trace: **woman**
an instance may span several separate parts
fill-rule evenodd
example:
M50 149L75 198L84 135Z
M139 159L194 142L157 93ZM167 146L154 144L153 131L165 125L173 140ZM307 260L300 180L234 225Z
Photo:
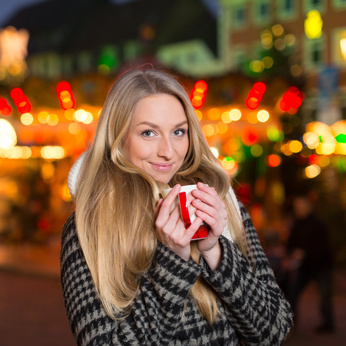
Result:
M223 171L210 151L185 90L171 75L153 70L133 70L125 73L116 80L105 102L92 146L84 155L75 189L76 211L65 224L62 236L61 275L64 299L68 317L76 340L81 345L237 345L243 342L249 345L279 345L284 341L292 323L290 308L277 285L250 219L243 206L235 203L227 174ZM198 217L186 231L177 206L171 209L182 185L197 184L198 189L193 191L191 211ZM203 221L211 227L206 239L191 242L192 237ZM161 191L169 186L173 188L166 198L162 199ZM232 241L223 236L224 229L229 229Z

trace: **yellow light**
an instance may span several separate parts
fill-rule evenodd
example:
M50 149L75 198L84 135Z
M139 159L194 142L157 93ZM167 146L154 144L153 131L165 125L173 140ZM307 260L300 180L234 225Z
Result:
M340 40L340 47L342 56L345 61L346 59L346 37L345 37L341 39ZM346 35L346 32L343 34Z
M51 163L46 163L48 162L41 164L41 175L44 180L49 180L54 177L55 172L55 168L53 164Z
M228 170L232 170L234 167L236 163L234 159L226 158L225 157L222 161L222 165L224 168L224 169Z
M278 37L282 35L283 35L284 31L284 29L282 25L280 24L276 24L272 26L272 31L274 35Z
M217 130L219 134L223 134L227 132L228 131L228 127L227 124L223 123L224 122L220 122L215 126L217 126Z
M93 121L93 117L91 113L90 112L86 112L86 119L82 122L85 124L89 124Z
M205 134L206 137L210 137L215 134L214 127L212 125L208 124L206 125L204 125L202 129L204 134Z
M219 156L219 152L217 148L213 147L210 148L210 149L212 153L215 157L216 158L220 157Z
M235 161L239 163L240 162L246 161L245 160L246 158L244 152L238 151L236 153L235 151L232 155Z
M247 118L248 122L252 124L256 124L258 121L257 117L257 113L255 112L249 112L247 116Z
M303 146L301 142L297 140L293 140L289 142L289 148L292 153L296 153L300 152L303 148Z
M211 108L208 112L207 114L209 119L212 120L218 120L220 117L220 113L218 109L216 108Z
M336 143L334 154L335 152L335 154L346 155L346 143Z
M63 103L67 103L71 102L71 96L70 92L66 91L68 90L63 90L64 91L60 92L60 95L59 96L61 100Z
M46 159L62 159L65 155L65 151L63 147L59 146L44 146L41 150L41 156Z
M67 184L64 184L60 190L60 197L62 200L66 202L70 202L72 199L71 200L71 195L69 190Z
M106 64L102 64L98 66L98 71L100 74L107 75L110 73L110 69L109 66L106 65Z
M242 115L241 111L238 109L233 109L229 112L229 116L232 121L236 121L240 120L240 119Z
M264 30L261 34L261 43L263 48L266 49L270 49L273 45L273 38L272 33L268 30Z
M8 150L8 153L7 158L12 159L17 159L21 158L23 154L23 150L19 147L16 146Z
M257 119L261 122L263 123L269 120L269 113L265 110L261 110L259 111L258 111L257 115Z
M274 62L273 58L269 56L265 56L267 57L262 58L262 62L264 66L265 69L269 69L273 66Z
M311 132L308 132L303 135L303 139L305 143L308 147L310 149L316 149L319 144L319 139L317 135L315 133Z
M49 116L48 125L53 126L57 125L59 121L59 117L55 114L50 114Z
M320 156L319 159L319 166L323 168L323 167L327 167L330 163L330 158L327 156Z
M307 13L307 17L304 22L304 28L306 36L310 39L316 39L322 36L322 32L323 22L320 13L316 10L312 10Z
M197 109L198 110L195 110L196 115L198 120L201 121L203 119L203 115L201 111Z
M292 46L294 45L296 41L296 37L292 34L286 34L284 38L288 46Z
M81 126L77 123L74 122L72 123L68 126L68 130L71 134L75 135L79 133L81 130Z
M15 131L13 127L10 122L4 119L0 119L0 148L5 149L9 149L16 145L17 141L17 136Z
M346 120L341 120L337 122L330 126L330 129L334 136L335 137L341 134L346 134Z
M282 144L281 147L281 151L284 155L289 156L293 154L293 152L291 151L289 143L284 143L286 144Z
M38 120L41 124L44 124L48 122L49 118L49 113L45 111L41 111L37 116Z
M75 111L74 115L74 119L79 122L84 122L86 120L87 116L87 112L85 110L81 109L80 109L76 111Z
M265 67L263 62L259 60L252 60L250 64L250 68L253 72L257 73L261 73L264 69L264 67Z
M321 168L317 165L310 165L305 168L305 176L310 179L313 178L314 178L320 174L321 170Z
M27 126L32 124L33 122L33 116L29 113L26 113L22 114L22 115L20 119L22 124Z
M335 143L320 143L316 149L316 153L320 155L330 155L334 153L336 145L336 141Z
M226 124L231 123L232 121L232 119L230 117L230 112L228 111L224 111L226 112L223 112L221 116L221 120Z
M223 150L226 154L230 154L240 149L241 145L241 141L239 139L235 138L230 138L223 146Z
M262 155L263 151L263 149L261 145L257 144L256 144L252 146L250 150L251 150L251 153L254 157L258 157Z
M22 149L22 154L21 159L27 159L31 157L32 153L31 148L26 146L23 146Z
M67 109L69 110L65 110L64 115L66 119L70 121L74 120L74 116L75 110L73 109Z

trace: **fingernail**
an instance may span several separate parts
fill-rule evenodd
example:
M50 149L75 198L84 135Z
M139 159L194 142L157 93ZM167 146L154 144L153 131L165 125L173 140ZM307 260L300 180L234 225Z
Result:
M174 190L176 191L180 189L180 185L178 184L174 186Z

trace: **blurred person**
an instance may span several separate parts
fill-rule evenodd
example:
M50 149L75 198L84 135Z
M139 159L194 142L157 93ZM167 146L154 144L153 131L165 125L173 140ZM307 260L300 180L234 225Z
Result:
M290 268L294 274L290 276L290 280L287 284L287 297L291 304L294 313L295 323L297 323L297 310L298 300L307 284L312 281L316 281L320 299L320 309L322 320L322 324L316 328L316 332L333 332L335 328L334 321L332 299L332 255L329 242L328 232L326 226L317 216L314 210L314 206L312 201L307 194L301 194L293 196L292 203L292 209L294 218L290 233L287 242L287 250Z
M61 266L61 280L65 305L72 331L79 345L217 345L238 345L242 343L256 345L279 345L284 342L292 324L292 315L290 307L278 285L262 249L248 213L236 199L228 176L211 153L188 96L181 84L172 75L153 69L143 68L129 71L120 75L113 85L106 99L92 145L75 164L71 171L77 177L71 187L77 207L65 224L62 235ZM178 206L172 208L182 185L197 184L198 189L192 191L190 210L198 216L186 230ZM204 240L190 241L203 221L211 227L207 236ZM166 198L162 199L162 190L169 187L173 188Z

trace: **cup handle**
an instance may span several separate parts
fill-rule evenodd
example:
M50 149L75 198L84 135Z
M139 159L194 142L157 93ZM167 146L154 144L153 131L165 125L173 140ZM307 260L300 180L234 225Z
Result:
M187 192L182 192L178 194L179 200L180 209L183 221L184 221L184 225L186 229L191 226L191 221L188 206Z

